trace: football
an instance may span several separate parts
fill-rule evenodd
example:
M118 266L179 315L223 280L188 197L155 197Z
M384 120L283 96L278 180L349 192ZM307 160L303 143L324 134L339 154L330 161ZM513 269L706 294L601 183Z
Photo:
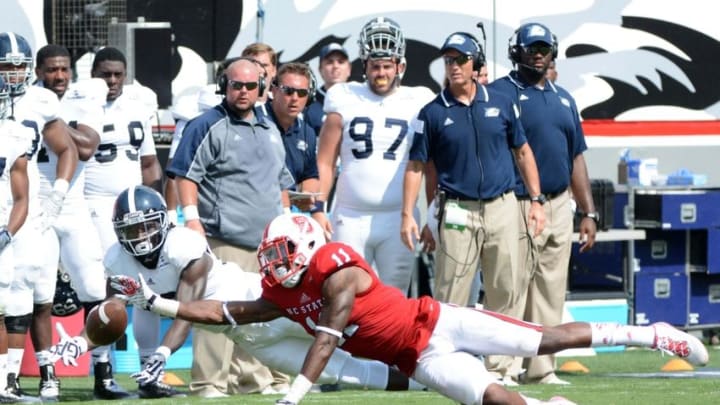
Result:
M125 306L116 300L106 300L91 309L87 316L85 328L87 336L94 344L102 346L110 344L121 338L125 332L128 322L128 318Z

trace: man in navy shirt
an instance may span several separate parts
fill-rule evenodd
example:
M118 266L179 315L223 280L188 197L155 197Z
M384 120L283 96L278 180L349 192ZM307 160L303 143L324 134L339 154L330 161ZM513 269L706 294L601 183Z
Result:
M315 131L304 118L302 112L315 90L310 68L304 63L286 63L280 67L271 87L273 96L267 103L266 108L269 118L276 126L281 135L286 152L285 159L286 165L295 180L294 191L311 192L319 192L319 182L316 156L317 142L317 136ZM292 201L300 210L308 211L314 207L314 198L296 200Z
M546 78L546 73L557 54L557 40L548 28L538 22L521 25L510 40L508 53L516 69L506 76L492 83L489 87L512 98L520 109L520 118L530 145L535 155L540 176L541 192L547 197L543 207L548 221L544 231L537 237L531 237L526 210L533 194L520 181L516 182L515 193L520 201L519 220L521 225L519 259L520 276L515 291L527 293L518 297L513 315L522 317L526 320L552 327L561 323L567 278L568 264L571 252L573 225L570 190L579 207L585 214L580 226L581 252L591 248L595 241L597 214L594 207L583 151L587 149L575 101L567 91ZM526 359L527 381L556 384L567 384L554 375L554 359L551 355ZM517 362L513 370L520 370Z
M428 182L437 179L437 201L439 221L439 240L436 254L435 297L440 301L465 306L468 300L473 278L481 260L485 289L484 304L486 309L506 313L513 301L517 264L517 246L514 242L518 239L517 201L513 192L515 185L514 164L520 168L520 174L534 198L540 195L539 181L533 153L528 144L517 116L517 109L508 97L477 83L473 78L473 59L481 56L482 50L476 40L466 33L454 33L447 38L441 49L448 87L422 109L411 128L415 133L404 181L401 235L404 243L412 250L415 238L425 242L429 233L424 230L422 240L412 213L426 166L435 168L428 175ZM538 232L542 231L545 219L541 204L535 202L528 211Z

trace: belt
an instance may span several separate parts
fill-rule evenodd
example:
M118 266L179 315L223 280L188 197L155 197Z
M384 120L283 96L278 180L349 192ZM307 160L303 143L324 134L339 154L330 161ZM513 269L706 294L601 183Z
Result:
M511 189L493 197L480 199L474 198L470 198L462 196L459 196L445 190L446 198L447 200L468 201L480 201L484 203L488 203L494 201L503 196L513 191L512 189Z
M547 199L550 200L555 198L565 193L567 191L565 190L553 193L544 193ZM522 196L516 196L517 200L525 201L526 200L530 200L530 196L529 195L526 195Z

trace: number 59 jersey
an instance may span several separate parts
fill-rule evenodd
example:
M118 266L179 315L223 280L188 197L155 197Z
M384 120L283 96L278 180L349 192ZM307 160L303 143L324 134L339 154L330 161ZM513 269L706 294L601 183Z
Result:
M434 98L433 93L425 87L409 87L401 86L389 95L381 96L372 92L366 83L349 82L332 86L327 93L324 108L326 113L337 113L342 116L343 130L340 152L341 171L338 179L337 192L337 205L363 211L390 210L400 210L402 203L402 186L404 173L408 160L409 147L412 143L414 133L411 129L420 109Z
M96 196L117 196L125 189L142 183L141 156L156 155L151 123L156 109L143 91L138 91L137 86L126 85L121 95L113 101L107 103L104 107L104 114L100 136L100 143L94 156L87 161L85 169L85 197Z

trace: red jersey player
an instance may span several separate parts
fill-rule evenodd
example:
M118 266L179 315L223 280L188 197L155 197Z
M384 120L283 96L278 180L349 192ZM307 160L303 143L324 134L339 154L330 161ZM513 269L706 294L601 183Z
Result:
M337 346L355 355L382 361L395 366L421 383L456 401L467 404L538 404L543 402L506 389L488 373L478 355L499 354L526 357L552 353L569 348L615 345L633 345L658 349L680 356L697 365L705 365L709 358L707 350L698 339L663 323L641 326L601 323L574 322L552 327L532 324L494 313L440 303L428 297L408 299L400 290L382 284L366 261L348 246L340 243L326 243L320 225L311 218L295 214L285 214L276 218L267 226L258 253L263 279L263 296L255 301L234 302L202 301L182 303L157 296L141 279L139 291L128 291L136 301L157 313L202 323L239 324L265 321L285 316L301 324L315 339L306 356L301 372L294 381L288 394L277 404L298 404L307 393ZM552 398L549 403L571 403L563 398Z

